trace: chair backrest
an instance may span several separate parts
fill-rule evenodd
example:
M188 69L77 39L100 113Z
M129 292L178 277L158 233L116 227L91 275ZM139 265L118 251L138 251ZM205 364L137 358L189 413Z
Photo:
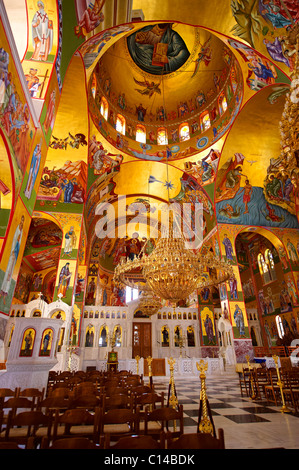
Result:
M14 410L14 414L16 414L17 410L20 409L28 409L32 410L35 408L35 404L33 399L31 400L25 397L14 397L9 399L3 403L3 409L10 409Z
M44 387L41 391L37 388L25 388L27 389L20 390L18 396L21 397L33 398L35 405L37 405L43 400L45 393L45 389Z
M146 393L153 393L153 392L152 388L146 385L139 385L137 386L131 386L131 390L130 391L136 395L140 395Z
M93 394L87 395L89 394L84 394L77 396L71 400L70 405L71 408L77 408L94 409L99 406L100 406L101 402L100 398Z
M96 449L99 447L88 438L82 437L71 437L69 438L56 439L49 448L50 449Z
M118 425L127 424L128 426L128 432L138 434L139 430L140 416L138 411L136 412L130 409L124 408L119 408L117 409L111 409L106 412L102 409L101 410L99 420L99 434L103 436L105 429L105 425ZM115 432L117 435L117 426L115 428Z
M106 396L104 393L101 401L103 409L106 411L110 409L117 408L125 408L132 409L133 407L133 397L125 394L115 394L110 396Z
M140 395L134 396L134 404L135 410L137 406L138 406L142 408L147 405L152 405L153 409L157 408L157 405L162 408L164 407L164 396L165 398L164 392L159 393L161 394L153 393L145 393Z
M165 447L155 439L148 435L137 435L122 437L117 441L115 445L110 446L110 436L108 433L105 437L104 448L107 449L160 449Z
M27 437L31 436L35 436L38 428L42 426L48 428L47 432L49 437L50 436L52 424L52 416L48 416L39 410L24 411L16 414L11 410L8 415L7 425L5 435L5 439L9 440L11 431L14 428L27 428Z
M145 421L144 434L153 434L152 429L149 433L149 422L154 421L160 423L160 427L159 431L154 432L156 435L162 431L168 432L172 423L173 427L172 436L178 436L184 433L184 429L183 410L183 406L181 404L177 410L171 407L165 407L154 409L153 411L145 413ZM176 430L174 430L174 421L176 424Z
M70 399L58 396L59 397L53 397L51 396L46 398L38 404L40 409L45 409L46 415L51 410L61 410L59 411L65 410L70 407L71 401Z
M49 397L60 397L69 398L72 394L71 390L70 390L66 387L56 387L58 388L53 388L49 394Z
M16 397L18 395L19 389L20 388L15 388L14 390L9 388L0 388L0 397Z
M58 427L64 424L64 435L68 436L71 432L72 426L88 426L93 425L93 436L97 432L99 425L99 408L95 408L94 414L85 409L81 408L67 409L63 414L60 414L58 410L56 410L54 421L53 432L53 440L56 440L58 435Z
M178 437L178 439L174 440L170 437L169 439L167 436L167 449L225 449L224 438L224 433L222 428L219 428L218 431L218 438L217 438L210 434L206 433L185 433Z

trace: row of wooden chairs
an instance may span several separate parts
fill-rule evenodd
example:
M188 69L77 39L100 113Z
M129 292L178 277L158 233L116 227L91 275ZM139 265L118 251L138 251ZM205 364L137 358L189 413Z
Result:
M49 444L60 438L81 437L86 437L98 445L105 436L109 435L109 440L114 442L125 436L144 434L159 440L160 434L163 431L171 432L171 437L178 437L182 434L184 429L183 412L182 404L178 410L169 407L165 407L145 412L142 418L144 424L142 432L140 428L141 416L139 410L135 411L131 409L111 409L106 411L102 408L97 407L93 413L83 408L72 409L68 409L61 413L56 409L55 413L46 414L39 410L23 411L14 415L10 410L6 425L0 433L0 440L6 442L13 441L26 446L29 438L33 439L35 448L40 447L43 437Z
M0 443L10 448L12 443L29 448L69 448L69 439L76 439L76 448L88 444L87 448L102 448L106 449L113 448L119 449L150 448L192 448L224 448L224 436L222 428L218 430L218 438L207 434L197 433L184 435L182 408L178 410L167 407L146 414L144 433L139 432L139 415L129 410L111 410L103 415L102 409L97 409L95 414L89 413L85 410L68 410L62 415L56 414L52 420L40 411L18 413L14 418L10 418L6 432ZM155 429L150 429L148 425L152 420L159 424ZM176 426L169 427L170 421L176 421ZM167 444L164 443L166 435ZM152 447L147 447L151 442Z
M239 380L241 395L260 400L264 399L268 402L278 406L282 404L283 399L291 408L296 413L299 409L299 370L296 368L292 368L291 370L279 369L279 378L276 368L252 368L254 369L243 368L243 371L239 373ZM281 380L282 386L278 386L279 379Z

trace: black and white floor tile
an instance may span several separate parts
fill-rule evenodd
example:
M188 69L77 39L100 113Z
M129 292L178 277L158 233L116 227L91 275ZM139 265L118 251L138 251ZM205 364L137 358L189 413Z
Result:
M263 399L255 400L241 395L237 373L230 371L220 375L206 376L206 391L215 428L222 428L224 432L226 449L299 449L299 413L281 413L281 405L276 406ZM189 380L174 377L175 386L179 404L183 404L184 416L184 432L196 432L198 419L201 383L200 379L193 378ZM156 391L164 391L166 399L168 395L169 380L161 377L154 377L154 383Z

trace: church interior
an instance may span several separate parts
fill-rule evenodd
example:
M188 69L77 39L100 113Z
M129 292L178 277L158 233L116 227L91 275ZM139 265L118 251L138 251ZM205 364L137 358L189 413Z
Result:
M174 449L182 434L188 434L190 448L298 448L299 388L299 192L299 10L297 0L184 0L0 0L0 169L0 448L55 446L56 441L83 438L75 445L110 448L113 434L104 433L105 403L109 396L105 383L114 380L113 388L126 388L131 401L123 407L145 417L143 434L137 420L123 436L138 436L143 449L149 448L144 435L153 435L158 449ZM64 407L50 410L41 406L59 388L79 394L79 383L92 383L97 390L84 412L94 410L87 434L60 433ZM13 432L19 409L6 403L26 396L26 390L39 390L30 413L42 410L53 427L41 440L35 432L19 438ZM174 413L172 430L147 431L149 410L136 407L137 387L147 386L160 397L160 407Z

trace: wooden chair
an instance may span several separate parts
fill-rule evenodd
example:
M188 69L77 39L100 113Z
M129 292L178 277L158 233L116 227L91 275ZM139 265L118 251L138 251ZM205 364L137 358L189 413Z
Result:
M73 396L73 392L66 386L64 387L58 386L60 387L55 387L49 392L48 397L52 397L69 398Z
M132 385L130 388L130 393L134 393L135 396L140 395L147 393L153 393L154 391L150 386L144 385L140 385L133 387Z
M144 428L144 435L150 435L155 438L159 440L161 432L171 432L171 437L179 437L184 431L183 406L179 404L179 409L174 409L170 407L165 407L154 409L153 411L145 413ZM149 426L150 422L154 422L158 423L158 429L154 429ZM170 431L171 426L172 430Z
M19 411L17 410L33 410L36 408L34 399L29 400L31 399L24 397L13 397L4 402L3 406L4 416L4 422L6 419L11 410L14 415ZM6 414L5 412L6 409Z
M106 387L105 385L103 392L106 396L110 396L122 394L123 395L128 395L129 391L128 388L116 386L112 386Z
M7 449L11 450L24 449L34 449L34 438L29 437L25 446L21 445L14 441L0 441L0 450L3 450Z
M139 434L139 425L140 417L138 411L136 412L130 409L110 409L106 413L102 407L100 415L98 433L99 443L101 438L107 434L109 434L109 439L114 442L118 440L122 437L129 436L136 434Z
M9 413L4 436L4 440L17 442L18 445L22 444L27 446L29 437L33 438L35 448L41 441L44 436L50 437L53 420L52 416L46 415L39 410L24 411L16 414L15 415L12 409Z
M266 369L262 368L255 368L253 372L254 376L254 379L256 383L256 389L260 398L266 398L265 386L270 384L268 373Z
M39 404L39 409L41 409L46 415L51 414L55 414L57 410L60 414L66 411L71 405L71 401L69 398L59 397L60 396L54 397L51 396L46 398L41 402Z
M18 396L21 397L32 398L34 402L35 407L38 407L39 404L43 399L45 395L45 389L44 387L41 391L37 388L25 388L27 389L19 390Z
M241 395L243 398L244 394L242 393L245 393L245 396L249 397L250 395L250 373L248 369L244 368L243 368L242 372L238 372L239 384Z
M224 432L222 428L218 428L218 437L214 437L212 434L204 433L187 433L183 434L176 439L173 439L171 436L167 435L166 436L167 449L225 449Z
M105 435L104 445L104 449L123 449L121 450L128 449L165 449L165 436L162 432L159 441L155 439L148 435L135 435L126 437L122 437L113 445L110 444L110 435L108 434Z
M269 384L264 387L265 391L265 395L268 402L273 403L277 406L281 401L281 397L280 390L279 386L277 384L278 378L276 370L268 369Z
M53 442L57 439L75 437L86 437L90 439L94 442L96 442L98 437L97 434L99 426L99 415L100 409L96 408L94 414L82 408L77 408L75 409L68 409L62 414L56 411L54 419L53 432L51 438Z
M120 408L124 409L124 408L133 410L133 396L125 394L115 394L110 396L106 396L104 393L101 398L101 406L105 412L111 409Z
M153 393L146 393L139 395L134 395L133 398L133 405L135 411L138 407L140 412L141 418L141 420L144 419L145 411L146 408L148 411L152 411L153 409L165 407L164 406L165 395L162 391L161 394Z
M55 440L50 446L49 444L49 440L46 438L43 439L41 445L41 449L98 449L99 447L91 440L85 437L70 437L72 438L67 438L59 439Z
M0 410L3 410L2 417L2 425L6 422L8 414L8 410L5 414L5 407L6 409L5 403L11 398L17 398L19 393L19 388L12 389L8 388L0 388ZM1 427L0 430L1 432Z
M297 412L299 408L299 376L298 372L289 371L285 371L282 375L283 389L284 398L287 406L289 406L294 409L295 412Z
M19 388L12 389L8 388L0 388L0 409L2 409L2 406L5 400L9 398L17 397L19 392Z
M90 411L94 411L95 409L101 405L101 398L96 396L96 395L91 394L91 395L86 394L82 394L82 395L77 396L70 401L70 405L69 407L73 409L76 408L82 408Z

